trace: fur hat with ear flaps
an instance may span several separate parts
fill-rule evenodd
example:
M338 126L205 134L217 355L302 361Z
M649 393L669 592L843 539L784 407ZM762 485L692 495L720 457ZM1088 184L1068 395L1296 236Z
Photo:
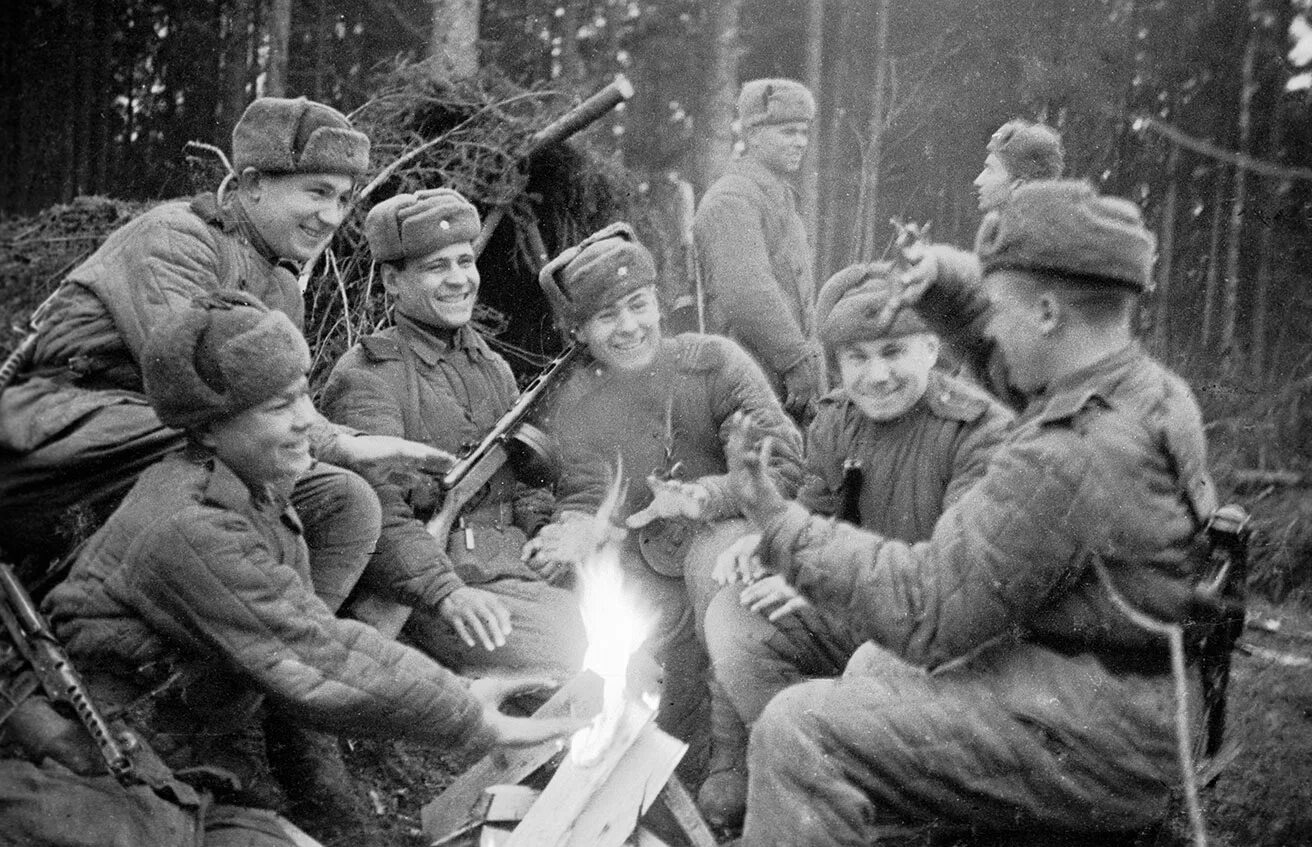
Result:
M413 257L423 257L456 243L473 242L479 234L481 225L477 209L459 192L446 187L396 195L371 208L364 224L364 233L375 261L386 262Z
M814 96L808 88L795 80L780 78L763 78L749 81L743 84L737 102L738 117L744 133L757 126L786 123L812 121L816 110Z
M1020 119L1015 119L1006 123L994 132L987 146L987 151L996 154L1013 178L1029 180L1060 178L1063 172L1065 160L1061 136L1049 126Z
M1012 269L1051 275L1079 284L1126 287L1140 294L1152 290L1152 271L1156 256L1156 238L1145 226L1138 206L1126 199L1099 195L1092 185L1082 180L1045 180L1022 184L1001 207L986 216L976 236L976 249L984 272Z
M595 314L628 294L657 282L657 270L651 253L638 241L629 223L616 222L594 233L575 246L569 248L548 263L539 274L539 283L552 308L558 330L566 337Z
M262 97L252 101L232 131L232 164L238 175L250 167L268 174L327 173L358 177L369 169L370 139L355 129L344 115L331 107L303 98Z
M145 391L162 423L180 429L193 429L232 417L274 397L305 376L310 366L310 353L304 337L284 313L270 309L251 296L237 291L202 295L152 334L145 347L141 361Z
M892 278L893 268L887 261L852 265L833 275L822 287L817 300L816 319L820 339L830 355L839 344L930 332L928 327L914 310L897 302L897 296L900 288Z

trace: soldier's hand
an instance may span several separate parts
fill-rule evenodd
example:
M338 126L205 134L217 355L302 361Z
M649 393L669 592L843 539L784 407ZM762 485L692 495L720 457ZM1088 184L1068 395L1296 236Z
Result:
M786 508L786 502L770 474L770 460L773 442L770 436L759 437L745 417L739 416L731 425L726 451L726 457L729 469L729 487L742 513L759 527L766 528L774 516Z
M784 405L787 412L797 420L801 420L807 412L808 408L818 401L826 393L827 389L823 357L815 350L807 354L783 374L785 394Z
M438 605L438 612L468 646L472 647L479 643L488 651L504 645L512 628L510 611L499 597L487 591L471 586L462 586L449 593Z
M549 678L513 678L486 677L472 681L469 686L470 694L483 704L483 719L492 730L495 745L507 747L526 747L556 738L563 738L580 729L588 723L587 719L573 717L545 718L512 717L501 712L500 707L507 698L520 694L551 690L559 687L558 682Z
M455 463L456 457L445 451L417 442L393 436L379 435L357 435L338 438L335 443L343 455L344 463L353 470L380 473L423 470L432 473L443 473Z
M557 581L572 571L574 567L595 553L608 538L597 535L597 522L592 515L576 512L567 512L557 521L546 525L521 549L521 559L549 582ZM607 531L623 532L609 527Z
M775 622L786 616L811 605L808 601L779 574L772 574L747 585L740 594L740 603L752 611L763 615L771 622Z
M738 582L751 583L763 574L758 548L762 537L760 533L749 533L737 539L728 547L718 555L711 574L713 580L722 586Z
M626 525L631 528L640 528L657 519L683 517L696 520L702 517L710 494L704 486L695 482L683 482L676 480L661 480L653 475L647 477L647 483L653 494L653 500L647 507L629 516L626 520Z

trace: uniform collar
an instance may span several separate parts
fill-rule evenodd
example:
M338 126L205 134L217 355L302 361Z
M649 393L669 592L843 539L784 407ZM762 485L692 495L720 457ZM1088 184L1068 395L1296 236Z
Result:
M300 265L292 260L278 256L250 220L249 216L237 196L231 194L222 205L214 193L208 192L197 196L192 200L191 209L208 223L218 227L225 232L248 242L256 252L272 266L284 269L295 275L301 271Z
M188 458L204 463L209 471L209 477L203 489L203 501L243 514L255 514L280 518L300 534L303 530L298 517L285 497L267 486L263 491L254 491L220 460L204 451L192 448Z
M1140 365L1145 354L1138 342L1131 342L1122 349L1062 378L1048 386L1041 397L1037 399L1036 420L1044 423L1070 419L1086 406L1096 397L1109 405L1116 388L1130 372Z
M403 341L425 365L433 366L444 359L455 350L461 350L472 362L487 355L487 345L469 323L456 330L449 342L438 334L432 327L398 313L394 318Z
M776 202L791 201L795 202L797 194L796 187L785 178L754 159L743 155L731 162L728 168L728 172L742 176L757 184L770 199Z

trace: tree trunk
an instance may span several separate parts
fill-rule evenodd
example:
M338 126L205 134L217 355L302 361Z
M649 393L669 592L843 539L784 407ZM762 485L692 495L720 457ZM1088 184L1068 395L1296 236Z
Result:
M1279 179L1267 178L1262 183L1264 190L1266 214L1260 219L1263 226L1259 244L1259 261L1255 282L1254 307L1250 333L1250 363L1251 371L1260 386L1270 384L1268 362L1274 362L1269 353L1275 348L1268 341L1270 310L1270 301L1275 234L1282 197ZM1279 155L1282 144L1281 121L1273 120L1270 127L1267 146L1267 157L1274 161Z
M1210 232L1206 281L1200 335L1198 339L1200 350L1206 352L1210 345L1216 323L1216 315L1220 276L1220 246L1223 220L1226 177L1226 167L1218 163L1214 177L1213 214Z
M722 173L731 158L734 140L731 124L734 118L738 88L739 34L740 11L743 0L716 0L710 7L705 32L708 40L706 53L709 57L704 99L701 111L704 130L701 134L701 146L697 153L699 178L703 189Z
M818 176L820 161L820 149L815 128L822 126L819 107L823 99L824 23L825 0L807 0L806 50L804 82L817 98L817 115L812 124L813 130L811 140L802 164L801 209L806 228L814 243L818 244L818 219L819 215Z
M844 138L851 134L845 132L844 125L850 104L848 93L853 91L854 63L850 35L855 28L858 4L852 0L845 0L841 4L831 58L832 85L828 86L830 101L829 114L820 141L824 149L821 159L825 164L826 179L821 188L820 217L816 263L819 278L823 279L836 270L846 256L846 245L841 241L850 235L850 227L845 224L852 211L847 205L850 201L851 180L843 167Z
M1243 168L1237 168L1228 225L1224 291L1221 315L1220 346L1223 354L1231 366L1237 366L1239 353L1235 347L1240 281L1240 260L1247 187L1247 171ZM1238 153L1246 157L1251 154L1252 99L1257 87L1254 73L1258 40L1261 36L1261 28L1256 25L1256 14L1250 14L1250 31L1243 54L1238 122Z
M480 0L432 0L431 33L428 56L440 76L447 79L470 78L478 72L478 52L477 45L480 29Z
M267 40L268 49L263 92L266 96L286 97L288 57L291 27L292 0L269 0L264 25L264 35Z
M1178 164L1179 156L1179 146L1172 142L1166 165L1168 184L1159 226L1159 260L1156 291L1156 306L1153 330L1153 340L1154 352L1160 357L1166 357L1170 341L1169 323L1173 310L1170 295L1173 273L1174 246L1179 190Z
M585 73L580 55L578 39L579 21L579 9L576 3L566 3L561 6L563 13L560 19L559 52L553 68L553 77L560 77L571 83L577 83L583 79Z
M890 11L889 0L877 0L875 10L877 18L875 39L872 49L875 65L875 74L872 89L872 108L868 126L868 137L862 151L862 168L849 262L870 261L877 258L879 185L883 151L882 144L886 110L889 68L888 53L888 36Z
M246 87L250 66L250 41L249 30L254 10L254 0L232 0L224 44L222 128L221 137L227 138L246 107L248 100Z

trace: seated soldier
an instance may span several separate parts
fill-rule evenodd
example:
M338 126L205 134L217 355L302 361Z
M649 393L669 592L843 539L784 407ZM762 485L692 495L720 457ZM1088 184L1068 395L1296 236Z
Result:
M630 484L622 508L633 531L625 537L621 565L624 575L659 616L647 648L664 669L664 688L657 720L664 729L704 748L707 700L707 659L699 641L701 617L716 587L709 574L718 552L747 529L725 488L724 440L727 421L737 413L749 414L774 436L778 446L772 473L788 491L801 479L800 436L780 405L759 366L739 345L725 338L688 333L671 339L662 337L654 260L626 224L613 224L559 255L539 276L560 330L586 346L589 359L559 390L541 422L560 445L562 471L557 486L556 517L526 548L529 564L550 577L579 563L592 551L591 515L602 504L619 456L627 479L646 479L648 484ZM705 749L687 758L686 771L695 774Z
M801 682L775 696L753 727L749 751L749 796L743 842L749 845L867 844L888 821L933 821L985 829L1091 833L1143 828L1161 820L1180 779L1168 639L1126 615L1116 599L1168 625L1192 623L1201 565L1195 540L1215 507L1199 407L1186 384L1145 353L1135 341L1131 315L1150 282L1155 242L1134 205L1075 181L1037 181L1018 187L1010 201L985 219L977 237L977 255L929 246L904 295L939 334L997 366L980 368L1029 401L983 476L939 518L929 539L915 545L810 514L785 500L761 465L765 451L737 435L729 451L731 489L762 533L763 563L864 641L839 679Z
M454 453L482 438L516 401L517 387L509 365L489 347L470 322L480 283L472 242L481 228L476 209L457 191L438 189L392 197L372 208L363 227L384 286L393 299L396 325L361 341L338 361L324 390L323 409L332 420L367 432L408 438ZM535 530L544 493L518 485L509 465L497 472L483 495L464 509L458 530L439 542L424 527L440 504L429 480L402 485L392 480L376 487L385 510L383 528L369 572L388 577L389 585L367 576L365 586L415 608L406 633L416 644L451 669L469 675L492 669L531 669L566 676L578 670L585 646L577 600L570 591L550 585L519 559L528 531Z
M840 374L842 386L823 398L806 437L806 477L796 501L813 514L835 516L884 535L911 543L928 539L939 516L982 476L990 457L1007 430L1011 414L979 390L934 369L940 342L912 310L890 310L890 301L898 287L887 262L847 267L829 280L821 290L817 311L819 332L832 371ZM717 679L731 704L713 701L713 750L711 774L698 796L707 819L721 826L740 825L746 801L746 726L752 725L773 695L804 678L838 676L859 643L841 620L816 608L777 574L719 592L706 615L707 646ZM753 533L736 544L749 556L760 537Z
M112 777L76 773L53 761L0 760L0 808L5 808L6 835L21 843L61 843L70 832L103 844L289 845L295 843L264 804L257 710L267 698L319 728L482 751L491 745L536 743L571 730L569 723L508 717L496 709L504 695L544 681L466 683L419 653L384 637L363 623L338 618L314 593L300 521L289 499L294 484L313 463L309 436L317 416L306 394L310 351L290 318L239 292L200 297L153 332L140 358L146 391L161 421L186 432L189 444L143 472L126 499L82 550L69 577L46 597L47 614L100 708L119 715L139 740L142 786L121 787Z

